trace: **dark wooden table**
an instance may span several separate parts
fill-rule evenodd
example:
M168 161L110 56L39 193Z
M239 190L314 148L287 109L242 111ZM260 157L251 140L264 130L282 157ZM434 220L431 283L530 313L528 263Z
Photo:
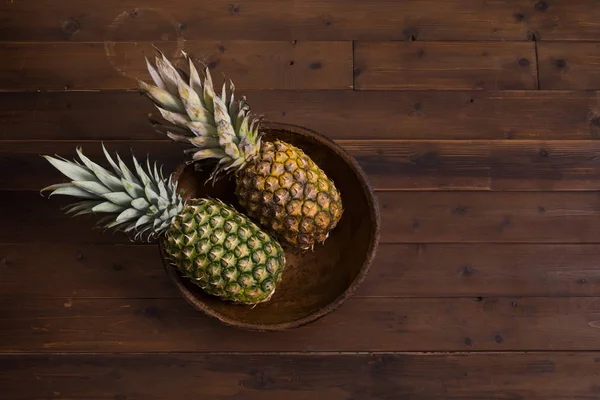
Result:
M600 41L600 3L596 0L402 0L305 0L292 2L271 0L144 0L3 0L0 6L0 399L15 400L50 399L105 400L190 399L331 400L439 399L600 399L600 141ZM272 120L308 126L338 141L358 159L378 191L383 221L381 244L371 274L357 295L334 313L306 327L283 333L248 333L228 328L194 311L167 281L156 245L131 245L124 237L91 230L92 219L67 219L59 209L62 201L40 197L38 190L60 178L39 155L56 153L71 158L80 143L92 156L99 156L101 139L114 150L151 154L172 169L182 158L181 149L156 134L146 121L152 105L136 91L135 76L147 77L141 52L151 53L154 43L171 56L183 48L232 79L257 112Z

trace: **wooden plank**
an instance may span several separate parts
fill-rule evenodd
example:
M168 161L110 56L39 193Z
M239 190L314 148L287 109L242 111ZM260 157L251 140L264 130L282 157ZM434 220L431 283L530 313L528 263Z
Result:
M353 141L339 143L354 156L373 182L374 187L378 189L446 189L483 190L490 188L489 147L485 143L473 142L466 142L408 141L404 142L386 141Z
M597 270L599 247L595 245L556 245L486 244L381 244L378 249L375 261L368 277L358 292L358 296L438 297L481 296L598 296L600 292L600 275Z
M550 89L591 90L600 88L600 43L596 42L589 43L583 42L578 43L566 42L549 42L551 43L540 42L538 44L540 83L540 89ZM596 124L600 125L600 121L595 120Z
M538 193L466 192L379 192L378 196L382 213L382 238L383 242L443 243L484 242L507 243L596 243L600 234L600 226L595 222L600 214L598 193L571 192L563 193L542 192Z
M61 245L43 244L35 244L35 251L29 251L29 244L14 244L12 245L0 245L0 292L2 296L14 298L25 297L93 297L104 298L115 297L178 298L179 294L169 280L165 272L158 246L132 245L87 245L65 244Z
M332 0L323 1L307 0L294 6L294 12L279 2L272 0L258 0L242 4L219 0L207 4L182 0L165 5L157 0L147 0L143 7L132 1L107 0L92 13L82 4L75 2L25 0L0 4L0 12L4 17L0 37L8 41L117 41L225 39L230 40L426 40L526 40L534 37L538 40L598 40L600 29L597 24L600 16L595 0L549 1L472 2L428 0L407 0L392 3L382 0L368 2Z
M355 88L361 90L367 89L376 90L405 89L457 89L464 90L537 89L537 73L535 49L534 43L514 42L365 42L355 43Z
M69 203L69 199L49 198L43 197L36 192L3 191L2 196L2 207L0 207L0 216L3 222L3 227L10 227L10 229L0 229L0 243L17 243L21 242L34 243L128 243L128 239L122 235L103 232L99 229L92 229L98 218L94 217L82 216L75 218L68 217L59 209Z
M193 398L201 396L210 398L244 400L304 400L318 398L337 400L372 398L384 398L388 395L415 400L439 400L453 398L480 400L495 398L507 398L537 400L561 400L569 398L596 398L600 353L595 352L575 353L538 353L429 354L314 355L260 355L230 354L218 355L186 354L154 355L0 355L0 381L4 389L0 399L31 398L68 398L73 400L142 398L149 400L171 398Z
M294 4L293 8L276 0L257 0L241 3L219 0L210 2L172 1L167 5L159 0L147 0L142 4L129 0L124 1L108 0L94 8L93 14L83 3L51 0L25 0L0 4L0 13L4 16L0 38L13 41L117 41L226 39L281 40L352 40L356 39L385 40L527 40L527 27L518 13L530 7L530 2L523 0L507 2L464 2L460 0L439 1L435 0L409 0L398 2L379 0L369 2L333 0L307 0Z
M285 332L249 332L228 327L198 312L181 299L0 299L3 328L0 332L0 352L175 352L202 351L216 352L343 351L566 351L596 350L600 344L597 327L600 323L600 298L533 298L415 299L376 298L352 298L333 313L305 327Z
M356 158L372 179L377 189L405 190L421 190L450 189L473 190L490 188L496 190L598 190L596 182L600 176L600 164L598 160L600 145L597 141L508 141L339 141L343 146Z
M597 24L600 19L600 10L595 0L542 0L531 3L521 14L523 21L528 27L530 31L530 35L534 35L538 41L567 40L577 41L582 40L598 40L600 33L600 25Z
M127 140L152 139L164 139L151 126L148 120L148 113L154 113L156 109L150 100L136 91L68 92L0 92L0 139L9 140L66 140L87 140L91 139L104 140L122 139Z
M600 143L596 141L505 141L501 143L489 142L489 153L491 158L489 162L491 173L491 189L496 190L597 190L596 182L600 175Z
M404 192L392 191L378 193L382 216L381 242L386 243L569 243L575 244L600 243L600 226L596 223L600 212L598 204L599 194L595 192L468 192ZM35 191L1 191L3 205L0 209L0 220L11 229L0 230L0 243L40 242L51 243L97 244L106 243L128 243L128 239L120 234L111 234L91 229L96 218L83 216L72 218L64 216L59 207L68 203L68 199L42 197Z
M600 164L597 159L600 152L600 141L430 141L351 141L341 140L337 142L356 159L368 175L374 188L382 190L551 190L597 190L596 182L600 177ZM73 157L79 142L23 141L4 142L0 154L0 168L11 173L0 175L0 189L21 190L37 190L54 183L62 177L39 155L46 154L57 154L69 158ZM133 151L139 158L148 155L165 165L165 171L172 171L184 160L183 145L168 140L161 141L111 142L107 147L124 155ZM87 142L84 147L84 152L100 162L105 160L98 142Z
M600 296L600 275L596 269L600 248L596 245L485 245L478 244L436 245L384 244L380 245L372 270L357 295L361 297L429 297L524 296ZM156 246L116 245L36 244L34 252L28 251L29 244L0 245L0 296L12 298L55 297L136 298L179 298L178 294L164 272L162 262Z
M597 93L580 91L361 91L262 91L240 90L240 95L246 95L253 110L270 120L306 126L334 139L553 139L600 139L600 125L596 120L600 114L600 103ZM147 98L135 92L0 92L0 139L19 140L119 140L162 139L147 123L147 114L155 110Z
M217 86L223 82L222 74L233 80L239 89L347 89L352 87L352 42L335 42L217 41L185 41L185 43L167 42L157 44L177 66L185 64L178 50L184 50L210 67ZM138 89L136 78L150 80L145 64L144 54L153 54L152 42L86 43L0 43L0 90L61 90Z

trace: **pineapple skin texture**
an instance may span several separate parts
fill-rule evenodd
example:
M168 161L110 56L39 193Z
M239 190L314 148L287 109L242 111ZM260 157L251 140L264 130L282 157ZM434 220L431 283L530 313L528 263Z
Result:
M334 184L309 156L300 149L290 144L277 140L273 142L263 142L258 155L243 168L237 175L235 192L241 205L249 216L259 222L261 226L282 242L294 248L311 249L315 244L323 242L338 223L343 213L340 193Z
M275 291L277 284L281 281L285 263L285 254L279 243L263 231L247 217L216 199L190 199L183 210L172 223L165 235L165 250L172 263L188 278L208 293L227 301L246 304L255 304L269 300Z

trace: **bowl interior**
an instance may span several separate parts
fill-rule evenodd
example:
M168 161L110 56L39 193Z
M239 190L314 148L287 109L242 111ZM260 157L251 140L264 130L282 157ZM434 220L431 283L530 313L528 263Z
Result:
M372 191L353 162L328 139L304 129L270 124L262 126L266 134L263 140L280 139L301 148L317 163L334 182L341 193L344 211L341 220L324 244L315 246L314 250L303 252L285 248L287 262L282 281L270 301L254 306L239 305L223 301L206 294L199 288L179 275L174 268L167 268L185 296L195 306L227 323L243 325L247 328L267 329L274 327L304 323L322 316L338 305L354 291L368 270L378 238L378 212ZM193 165L181 166L174 176L185 193L184 197L216 197L244 212L234 196L235 179L224 177L214 185L204 184L214 164L205 164L199 172Z

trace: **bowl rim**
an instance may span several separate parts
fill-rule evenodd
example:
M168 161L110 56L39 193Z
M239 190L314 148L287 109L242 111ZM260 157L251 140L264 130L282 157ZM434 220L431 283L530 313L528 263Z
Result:
M366 198L370 212L370 217L373 222L371 229L371 239L366 254L366 258L356 276L344 291L331 302L306 316L289 321L275 324L256 324L239 321L221 313L212 308L193 294L184 284L182 278L167 258L162 240L159 240L159 247L165 269L169 277L186 301L198 310L209 316L217 319L227 325L246 330L259 331L281 331L304 326L317 320L337 309L348 299L352 297L366 278L374 260L380 240L380 233L381 221L379 203L372 186L366 174L355 159L343 148L329 137L305 127L286 123L263 121L260 127L265 130L285 130L297 135L308 136L333 150L339 156L348 164L358 178ZM176 181L188 164L183 161L172 175Z

